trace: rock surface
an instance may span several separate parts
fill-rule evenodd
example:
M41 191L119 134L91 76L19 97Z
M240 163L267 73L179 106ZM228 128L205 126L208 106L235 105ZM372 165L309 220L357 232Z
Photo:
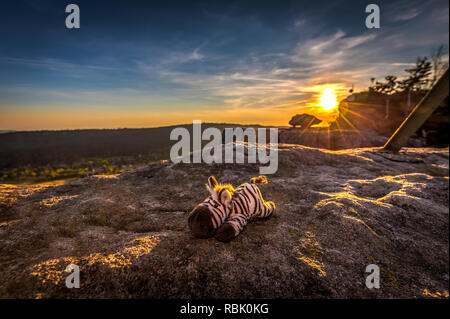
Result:
M388 138L383 136L375 135L371 132L363 131L331 129L327 127L312 127L304 130L292 128L289 129L279 128L279 137L278 139L280 143L305 145L305 146L335 150L366 147L376 147L383 146L388 140Z
M136 171L108 177L93 176L58 186L20 186L2 185L0 189L0 296L28 298L276 298L395 298L448 297L449 273L449 210L448 149L406 149L395 155L370 148L341 151L330 151L295 145L279 144L279 171L274 175L268 176L269 184L260 186L264 197L277 203L277 213L271 219L250 224L243 233L227 245L212 239L195 239L187 228L187 216L190 210L207 196L205 185L207 177L213 173L219 181L239 185L260 174L256 164L233 164L221 165L156 163ZM366 267L369 263L379 265L381 272L381 288L371 290L365 287ZM65 287L66 265L78 264L81 271L81 288L69 289Z

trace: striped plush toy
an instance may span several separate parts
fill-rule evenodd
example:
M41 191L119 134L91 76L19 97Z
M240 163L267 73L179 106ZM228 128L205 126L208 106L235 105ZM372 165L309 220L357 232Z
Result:
M213 236L217 239L224 242L228 242L240 234L246 225L248 223L256 219L262 219L271 216L275 209L275 204L271 201L265 201L262 197L260 190L256 184L261 183L266 184L267 180L265 176L261 176L251 179L251 183L246 183L241 185L235 190L231 184L222 185L218 183L214 176L210 176L206 186L211 195L193 209L188 218L188 223L193 235L199 238L208 238Z

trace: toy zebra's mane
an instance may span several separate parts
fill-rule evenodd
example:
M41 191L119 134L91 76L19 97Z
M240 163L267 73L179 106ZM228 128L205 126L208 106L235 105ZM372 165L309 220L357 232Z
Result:
M218 195L224 189L229 191L232 197L236 189L230 184L219 184L215 185L213 189L211 190L210 186L206 183L206 187L209 192L212 193L212 191L217 193ZM262 175L259 175L261 176L251 178L250 183L255 184L267 184L268 182L266 176Z
M224 190L224 189L229 191L231 195L233 195L235 191L234 187L230 184L218 184L214 187L213 191L217 193L218 194L220 194L221 191ZM206 184L206 188L210 191L210 188L208 184Z
M218 194L219 193L224 189L228 190L229 191L231 195L233 195L235 191L234 187L230 184L218 184L218 185L214 187L214 192L215 190Z

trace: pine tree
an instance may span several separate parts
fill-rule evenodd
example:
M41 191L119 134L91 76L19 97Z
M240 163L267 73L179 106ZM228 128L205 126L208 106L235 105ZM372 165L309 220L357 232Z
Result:
M398 86L403 92L406 91L408 92L407 108L406 113L407 115L411 110L411 92L422 89L425 86L430 83L429 77L431 73L432 66L430 62L427 57L422 58L418 57L415 67L410 69L404 69L410 75L405 79L398 82Z
M404 91L407 90L419 90L421 89L430 82L429 77L431 73L432 66L430 62L427 57L422 58L418 57L415 67L410 69L404 69L410 75L405 79L397 82L400 89Z

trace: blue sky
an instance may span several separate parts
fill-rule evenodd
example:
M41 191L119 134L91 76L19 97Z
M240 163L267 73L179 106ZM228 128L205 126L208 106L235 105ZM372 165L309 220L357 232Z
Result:
M285 125L293 114L314 109L318 98L325 88L334 88L339 98L343 98L353 83L358 91L367 88L371 77L381 78L389 74L403 76L403 70L413 64L418 56L430 55L442 43L448 53L449 1L236 1L204 2L186 1L60 1L2 1L0 16L0 129L48 129L122 127L148 127L190 122L193 118L205 121ZM76 2L81 12L81 28L68 30L65 26L65 5ZM381 29L365 28L365 6L370 3L379 4L381 11ZM317 111L317 117L326 116Z

